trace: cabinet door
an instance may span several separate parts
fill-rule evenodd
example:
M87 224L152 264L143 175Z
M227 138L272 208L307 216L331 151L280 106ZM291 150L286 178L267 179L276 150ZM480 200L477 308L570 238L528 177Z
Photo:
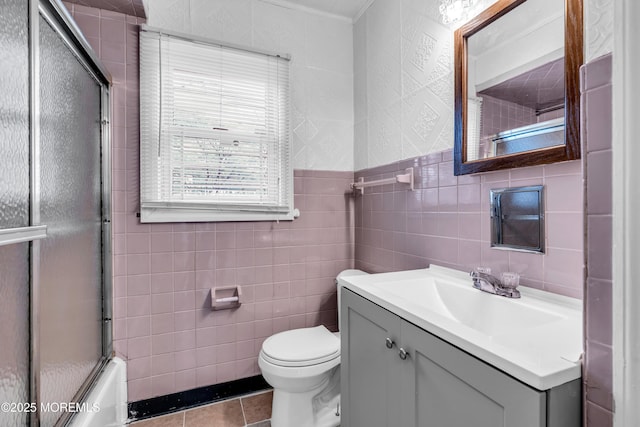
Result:
M459 427L463 426L484 427L545 427L546 402L545 394L529 387L452 345L407 322L402 321L401 333L403 345L410 355L405 362L411 368L402 370L405 385L411 390L402 397L403 411L413 415L413 421L406 426L435 427Z
M399 370L402 368L395 343L391 348L387 348L387 338L397 343L400 333L400 318L386 310L358 296L347 289L342 289L341 302L342 328L341 337L341 426L346 427L382 427L387 426L404 427L405 423L399 419L402 415L400 397L402 384Z

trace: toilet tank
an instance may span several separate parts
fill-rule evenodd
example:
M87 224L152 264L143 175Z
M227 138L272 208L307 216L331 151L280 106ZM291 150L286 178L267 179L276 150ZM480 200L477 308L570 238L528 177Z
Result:
M364 275L370 274L357 269L348 269L340 272L336 278L337 293L338 321L338 330L341 331L341 315L340 311L341 295L340 297L341 292L341 288L344 283L343 279L349 277Z

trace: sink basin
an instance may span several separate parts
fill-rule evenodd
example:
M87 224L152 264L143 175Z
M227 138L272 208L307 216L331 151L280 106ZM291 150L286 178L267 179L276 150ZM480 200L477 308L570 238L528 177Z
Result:
M532 306L524 302L505 298L478 291L470 286L471 280L463 285L454 281L431 277L426 278L402 280L395 283L377 283L373 286L379 288L382 293L392 294L399 298L407 300L408 304L416 305L476 330L489 336L509 335L523 330L527 328L535 327L562 320L563 316L551 311Z
M467 273L433 265L428 269L368 275L347 278L344 286L429 332L455 345L539 390L546 390L580 377L581 373L580 356L582 352L582 304L580 300L524 287L519 287L523 298L511 299L486 293L472 287L472 281Z

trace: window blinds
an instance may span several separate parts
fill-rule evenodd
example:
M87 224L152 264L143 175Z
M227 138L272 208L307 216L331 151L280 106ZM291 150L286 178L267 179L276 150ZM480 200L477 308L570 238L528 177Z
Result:
M292 213L292 167L290 157L289 116L289 61L283 58L215 44L194 41L145 29L140 34L141 158L141 204L143 221L162 220L164 212L173 210L178 221L199 220L242 220L243 213L269 213L277 216L262 219L276 219ZM248 220L256 219L254 215L249 215Z
M467 157L466 161L478 160L480 157L480 141L482 133L482 97L469 97L467 104L467 150L466 148Z

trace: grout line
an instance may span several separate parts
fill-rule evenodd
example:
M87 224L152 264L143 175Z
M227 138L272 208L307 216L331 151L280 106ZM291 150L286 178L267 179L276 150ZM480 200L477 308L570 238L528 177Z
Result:
M242 398L238 398L238 399L240 402L241 409L245 426L246 427L247 425L246 414L245 416L244 406L242 400Z
M239 398L246 398L255 396L268 393L273 391L272 387L268 389L262 390L258 390L250 393L239 396Z
M182 426L185 427L186 427L186 411L182 411L183 420L182 422Z

